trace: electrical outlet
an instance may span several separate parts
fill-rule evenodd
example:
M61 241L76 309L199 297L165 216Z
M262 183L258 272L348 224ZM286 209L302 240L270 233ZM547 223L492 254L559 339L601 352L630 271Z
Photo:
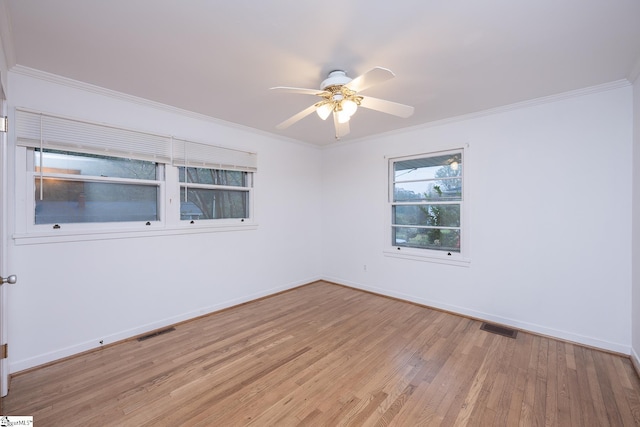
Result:
M365 271L367 271L367 266L365 263L363 266L363 271L367 272Z

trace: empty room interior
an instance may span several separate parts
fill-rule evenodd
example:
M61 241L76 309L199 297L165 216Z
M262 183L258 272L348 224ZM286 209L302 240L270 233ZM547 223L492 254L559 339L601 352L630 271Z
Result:
M1 189L0 230L0 361L1 415L33 420L34 425L132 426L151 425L372 425L553 425L566 426L640 425L640 2L628 0L429 2L415 0L295 2L278 0L188 1L0 0Z

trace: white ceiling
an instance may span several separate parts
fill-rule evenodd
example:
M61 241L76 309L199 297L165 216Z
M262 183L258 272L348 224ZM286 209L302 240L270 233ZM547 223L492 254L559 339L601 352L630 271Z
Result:
M289 0L55 0L3 0L11 27L9 66L17 64L265 131L320 145L335 143L331 120L323 122L314 113L282 132L275 129L277 124L318 100L310 95L272 93L268 88L275 86L317 88L330 70L343 69L353 78L377 65L391 69L397 77L364 92L368 95L415 106L415 114L406 120L361 108L352 119L349 140L545 96L637 76L640 57L640 0L447 0L328 0L316 2Z

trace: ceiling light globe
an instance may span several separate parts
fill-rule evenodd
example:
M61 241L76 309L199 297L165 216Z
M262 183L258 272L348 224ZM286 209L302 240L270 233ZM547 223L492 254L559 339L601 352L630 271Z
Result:
M357 103L352 100L348 99L346 99L342 101L342 110L350 117L355 113L358 107Z
M316 111L318 115L322 120L326 120L333 110L333 105L328 103L324 104L317 109Z

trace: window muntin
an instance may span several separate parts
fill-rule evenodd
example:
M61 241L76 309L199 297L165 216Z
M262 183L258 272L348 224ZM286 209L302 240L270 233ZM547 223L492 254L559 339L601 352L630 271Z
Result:
M64 173L80 175L124 178L154 180L156 179L158 166L157 163L141 160L126 158L106 156L47 149L41 151L37 147L34 151L34 163L36 172L40 171L41 165L43 172L54 173Z
M406 225L421 226L419 225L433 226L460 227L460 206L456 204L426 204L424 205L397 205L393 206L393 216L395 224L400 225Z
M104 222L159 221L160 180L156 178L160 175L160 166L154 162L53 150L46 150L33 149L34 171L33 175L35 204L34 221L36 225Z
M220 229L225 231L255 228L253 198L254 177L257 170L257 153L124 128L20 108L15 108L15 148L16 164L26 166L16 170L16 189L26 188L24 203L16 204L16 240L25 243L117 238L144 231L145 235L178 234ZM86 190L103 193L104 197L95 203L109 201L112 208L118 208L117 194L139 192L140 206L117 215L104 206L99 208L99 213L81 216L70 210L70 202L87 210ZM193 167L226 171L210 180L184 177L182 185L179 178L179 167ZM208 205L216 205L211 214L205 214L190 201L197 198L209 201ZM192 227L193 221L181 221L181 217L185 219L211 217L210 221L198 221L198 226ZM151 167L144 171L132 166L139 161ZM67 206L61 209L52 206L61 199ZM120 201L132 206L134 202L123 196ZM188 204L179 204L181 191Z
M462 224L463 184L462 150L398 160L391 160L391 246L460 253L461 249L460 245Z
M243 219L250 217L251 173L243 171L191 167L179 167L180 193L180 220Z

